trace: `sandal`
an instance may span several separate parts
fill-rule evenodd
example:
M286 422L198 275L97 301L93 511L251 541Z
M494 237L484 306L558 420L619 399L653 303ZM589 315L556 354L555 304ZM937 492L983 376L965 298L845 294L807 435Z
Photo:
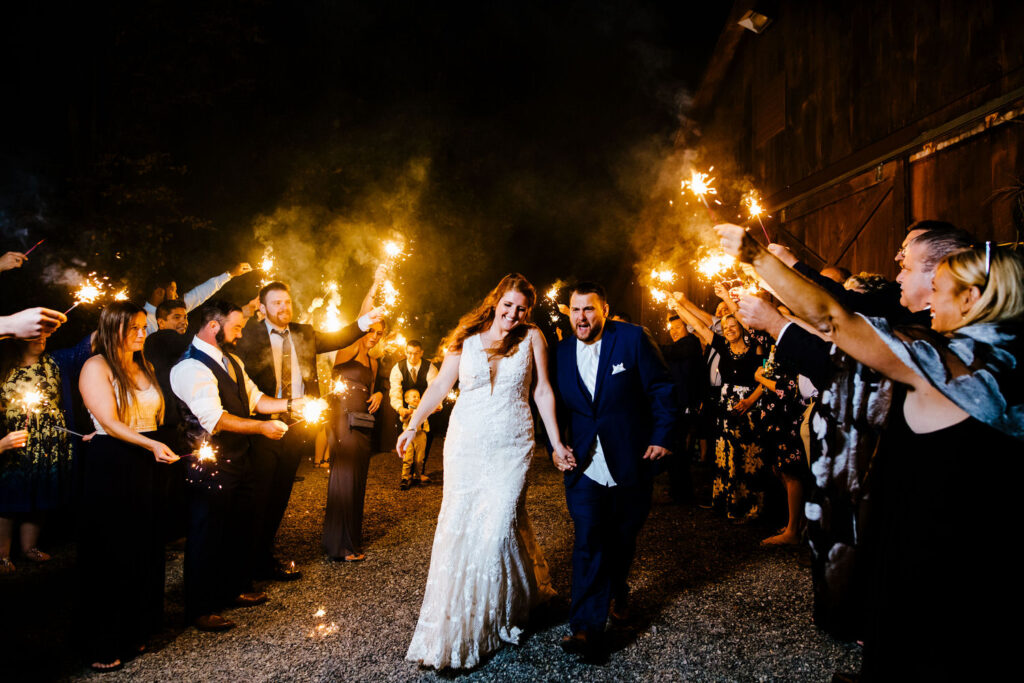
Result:
M25 557L34 562L41 563L51 560L51 556L35 547L33 547L24 552Z
M105 673L117 671L123 668L124 664L119 658L110 663L94 662L89 667L94 671L100 673Z
M0 575L12 574L16 571L16 567L11 561L9 557L0 558Z

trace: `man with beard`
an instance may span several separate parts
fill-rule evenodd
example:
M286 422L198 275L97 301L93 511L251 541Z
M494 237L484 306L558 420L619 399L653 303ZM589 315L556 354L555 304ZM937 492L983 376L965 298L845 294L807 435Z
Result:
M587 662L601 662L607 655L602 643L607 618L620 623L629 620L627 577L635 551L636 537L650 510L654 462L670 454L677 416L672 379L657 347L643 327L608 320L608 307L604 289L596 283L580 283L572 288L569 316L575 336L559 343L553 357L556 391L564 412L559 423L567 427L573 458L566 460L555 457L555 465L565 473L566 501L574 524L573 570L569 619L572 633L560 643L565 652L579 654Z
M259 291L259 309L265 320L251 319L237 347L237 353L249 370L256 386L266 395L284 399L307 395L316 397L320 394L316 359L318 354L341 349L357 341L381 316L381 309L374 309L355 322L335 332L320 331L307 324L293 323L293 308L289 287L283 282L270 282ZM310 429L295 429L279 440L254 437L252 457L254 494L253 570L256 578L287 581L301 578L301 572L291 564L274 557L274 540L286 509L299 463L304 456L312 456L313 444Z
M186 619L193 622L199 630L224 631L236 625L218 613L226 606L251 606L266 603L267 595L253 591L249 559L252 525L251 438L257 435L279 441L289 429L283 421L251 419L251 413L276 414L303 407L304 399L276 399L264 395L249 378L240 359L225 349L242 335L243 315L240 307L214 299L200 308L200 328L182 359L171 370L170 383L179 405L188 445L195 453L204 444L211 444L217 457L213 462L195 460L189 470L189 522L185 558Z

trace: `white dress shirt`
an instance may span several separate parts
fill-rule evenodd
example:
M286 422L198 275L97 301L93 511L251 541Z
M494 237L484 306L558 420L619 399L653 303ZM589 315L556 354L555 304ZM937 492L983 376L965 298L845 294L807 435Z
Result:
M589 345L577 339L576 353L578 372L590 394L594 399L602 339ZM594 482L607 487L615 486L616 484L607 466L599 436L596 436L590 452L590 463L583 473Z
M390 389L389 390L389 398L392 408L397 412L404 407L404 393L402 383L403 377L399 367L401 360L393 366L389 376ZM432 362L427 371L426 380L428 385L432 382L439 372ZM418 377L418 373L420 369L425 361L421 358L420 363L415 366L409 364L409 371L411 376Z
M179 362L170 370L170 381L172 390L177 397L184 401L205 430L213 434L216 426L225 411L220 399L217 380L211 369L199 360L190 358ZM249 378L240 359L231 356L242 370L242 381L249 400L249 412L254 412L259 399L264 395ZM196 337L191 343L195 348L211 357L214 361L223 366L225 359L221 349Z
M185 293L181 298L185 304L186 312L192 311L208 299L232 279L231 275L225 272L211 278ZM156 317L156 307L147 301L143 307L147 317L147 333L152 334L159 329Z
M282 370L281 366L283 338L280 334L275 334L274 330L284 331L289 328L280 328L274 325L268 319L264 321L269 333L273 359L276 385L278 389L277 398L282 398L281 385ZM304 387L298 355L292 339L293 335L289 330L288 341L291 347L290 353L292 370L292 388L291 397L300 397L304 395Z

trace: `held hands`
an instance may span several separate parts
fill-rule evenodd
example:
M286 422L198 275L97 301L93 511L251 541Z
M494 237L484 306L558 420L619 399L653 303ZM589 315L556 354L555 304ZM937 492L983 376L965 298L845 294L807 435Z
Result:
M151 449L157 462L168 464L176 462L181 458L178 455L174 453L172 449L166 445L160 442L153 442Z
M647 460L655 461L663 458L671 453L671 451L663 447L651 444L653 445L649 445L645 453L642 457Z
M376 412L379 408L383 398L382 392L376 392L367 399L368 409L368 413L372 414Z
M0 440L0 453L11 449L24 447L26 445L28 438L28 430L17 430L9 433Z
M572 449L562 444L557 444L552 447L552 459L555 466L561 472L571 471L576 468L576 463Z
M250 264L246 262L240 262L233 267L229 272L229 275L233 278L237 277L243 274L251 272L252 268Z
M268 420L261 423L259 429L260 434L272 440L280 440L288 432L288 425L279 420Z

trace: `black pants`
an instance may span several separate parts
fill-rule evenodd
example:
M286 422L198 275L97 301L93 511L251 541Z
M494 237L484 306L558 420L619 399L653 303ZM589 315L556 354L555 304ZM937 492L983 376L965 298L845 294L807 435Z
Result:
M186 542L184 573L186 618L190 621L200 616L217 613L240 594L252 590L251 555L253 489L249 454L232 459L230 469L202 470L203 466L189 465L188 495L189 501L189 527Z
M274 540L286 510L297 470L302 458L311 456L314 443L305 430L300 427L289 431L281 440L276 441L262 437L254 437L251 454L253 489L252 549L253 571L257 577L272 569L274 562Z

